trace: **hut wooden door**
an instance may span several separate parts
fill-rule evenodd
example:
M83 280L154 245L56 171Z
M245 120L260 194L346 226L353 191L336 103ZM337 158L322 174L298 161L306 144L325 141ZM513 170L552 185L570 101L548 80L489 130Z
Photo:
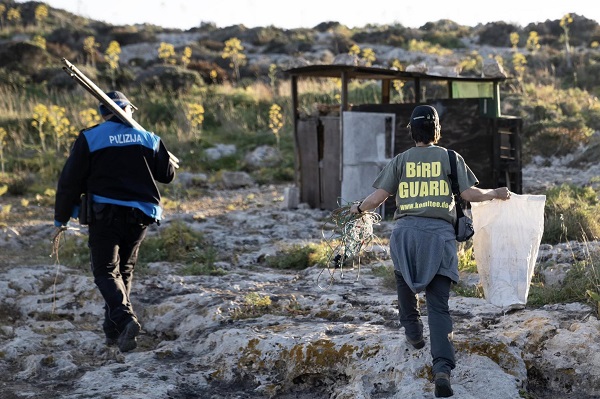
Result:
M338 207L338 200L340 195L341 179L341 134L339 117L312 117L298 121L297 151L299 164L298 168L300 176L299 182L300 186L300 201L308 204L313 208L328 209L332 210Z

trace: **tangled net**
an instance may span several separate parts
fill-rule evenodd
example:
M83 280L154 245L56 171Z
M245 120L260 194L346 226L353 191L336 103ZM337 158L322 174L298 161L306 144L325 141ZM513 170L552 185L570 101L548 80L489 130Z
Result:
M368 211L358 214L350 212L351 203L333 210L330 216L326 221L322 229L322 234L325 241L328 245L330 249L326 264L319 274L317 281L317 285L322 289L330 287L333 283L335 279L336 271L339 271L340 277L343 278L344 266L351 262L352 267L357 266L358 273L356 279L360 277L360 256L362 252L367 251L377 239L373 232L373 226L377 224L381 221L381 216L377 213ZM326 277L328 273L328 283L325 287L320 284L324 274ZM331 233L327 236L326 230Z

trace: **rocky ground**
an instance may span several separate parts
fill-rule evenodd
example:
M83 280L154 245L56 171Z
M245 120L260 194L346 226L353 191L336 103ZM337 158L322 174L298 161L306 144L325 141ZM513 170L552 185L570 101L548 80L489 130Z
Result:
M304 208L289 210L282 206L284 186L264 186L235 190L210 190L170 212L168 220L151 235L178 219L210 238L223 255L217 265L228 272L221 276L182 276L180 264L151 263L144 274L136 276L132 300L144 327L136 350L125 354L104 345L100 324L103 305L86 267L67 267L51 258L43 259L31 256L42 245L47 245L52 212L50 204L29 205L28 217L10 222L0 237L0 347L0 398L85 398L202 398L353 399L432 398L430 344L417 351L406 344L398 324L396 295L373 270L378 266L392 264L385 253L379 253L377 262L336 274L329 286L327 272L318 266L297 272L268 269L260 261L286 245L321 241L323 224L330 212ZM586 304L563 304L509 311L491 305L484 299L455 296L449 301L455 324L454 341L457 351L457 366L452 377L456 398L600 398L600 323ZM558 181L585 174L589 181L596 171L558 172L557 164L526 166L524 182L527 192L536 193L549 183L544 174ZM270 310L263 312L250 305L249 293L271 298ZM565 248L546 246L539 253L547 260L559 255ZM374 230L379 237L387 237L393 224L384 221ZM70 230L66 239L76 239L86 232Z

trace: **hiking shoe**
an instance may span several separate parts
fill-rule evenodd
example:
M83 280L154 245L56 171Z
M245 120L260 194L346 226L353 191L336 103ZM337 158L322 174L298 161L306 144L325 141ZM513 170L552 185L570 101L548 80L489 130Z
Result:
M416 349L420 349L424 347L425 346L425 342L422 335L419 339L415 340L412 339L407 336L406 337L406 341Z
M125 328L120 335L118 339L118 347L121 352L127 352L132 350L137 347L137 340L136 338L140 331L140 325L136 321L132 320L127 324Z
M435 397L449 397L453 396L453 391L450 382L449 375L445 373L436 373L434 378L435 388Z

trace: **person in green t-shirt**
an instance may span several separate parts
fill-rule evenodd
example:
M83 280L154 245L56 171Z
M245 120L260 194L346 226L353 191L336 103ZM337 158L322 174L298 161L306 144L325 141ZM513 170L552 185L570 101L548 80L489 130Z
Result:
M393 158L380 173L372 186L376 189L360 203L352 205L351 212L360 213L378 208L388 197L395 195L397 209L394 215L396 223L390 239L390 251L394 265L399 304L399 317L408 343L417 349L423 348L425 343L416 294L425 290L426 297L435 390L435 397L451 397L453 393L450 382L450 373L455 367L454 348L450 339L452 332L452 320L450 316L448 302L452 282L458 282L458 263L454 225L457 218L449 174L451 170L447 149L436 145L442 135L437 110L430 105L419 105L413 110L408 127L415 146ZM478 202L495 199L508 200L511 194L508 188L484 189L475 187L479 182L462 157L456 153L457 175L460 194L463 199L470 202Z

